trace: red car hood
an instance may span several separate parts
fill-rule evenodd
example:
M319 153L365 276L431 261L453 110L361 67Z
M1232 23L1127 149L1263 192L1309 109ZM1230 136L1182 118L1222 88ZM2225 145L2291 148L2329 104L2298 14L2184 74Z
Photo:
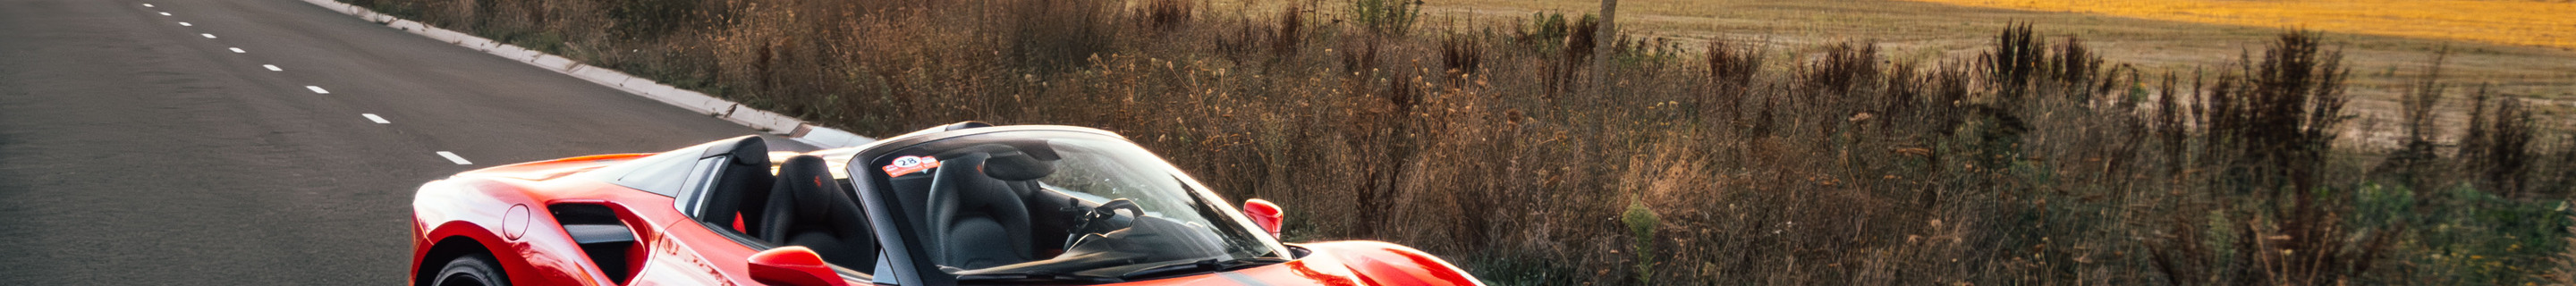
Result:
M1113 284L1122 286L1187 285L1357 286L1362 285L1482 285L1451 264L1419 251L1395 244L1367 241L1341 241L1298 245L1315 251L1308 256L1286 263L1213 274L1181 277Z

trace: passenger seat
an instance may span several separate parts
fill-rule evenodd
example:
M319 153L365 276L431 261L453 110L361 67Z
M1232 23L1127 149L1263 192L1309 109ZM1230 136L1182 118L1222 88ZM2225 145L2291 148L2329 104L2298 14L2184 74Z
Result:
M733 155L723 162L724 166L713 179L713 184L705 193L706 198L699 217L702 222L747 235L759 234L763 231L758 224L766 206L777 179L768 171L771 164L765 145L760 137L748 137L739 141L728 152Z
M777 181L765 208L767 213L761 216L758 238L783 246L804 246L819 254L826 262L846 268L863 270L873 269L878 247L874 240L864 213L842 185L832 178L825 160L815 156L805 155L788 159L778 168Z

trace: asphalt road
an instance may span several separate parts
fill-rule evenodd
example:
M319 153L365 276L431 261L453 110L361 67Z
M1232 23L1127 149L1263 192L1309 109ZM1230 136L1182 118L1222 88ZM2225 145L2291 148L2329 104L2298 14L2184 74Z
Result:
M404 283L409 258L406 223L412 191L421 183L460 171L509 163L600 153L653 152L754 132L750 129L534 67L406 33L292 0L0 0L0 285L379 285ZM462 166L436 153L443 150L472 163Z

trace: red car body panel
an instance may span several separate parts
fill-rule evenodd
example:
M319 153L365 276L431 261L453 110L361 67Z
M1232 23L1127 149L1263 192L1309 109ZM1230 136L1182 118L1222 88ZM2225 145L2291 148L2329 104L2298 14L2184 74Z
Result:
M611 278L587 269L597 269L549 213L552 205L581 204L603 206L616 211L622 221L633 228L640 240L670 236L662 228L676 221L688 221L672 208L674 199L603 182L574 180L526 181L514 177L532 174L469 173L458 177L425 185L415 199L414 228L415 266L434 265L445 261L424 261L433 245L443 240L458 238L470 239L495 256L514 285L613 285ZM628 254L656 255L644 251L658 244L640 244ZM649 258L637 262L653 261Z
M436 272L446 261L438 253L480 248L496 259L502 271L512 285L762 285L752 280L745 260L759 251L711 230L675 209L675 198L596 180L569 175L651 154L618 154L576 157L495 167L466 172L421 186L415 197L413 222L413 284L425 284L422 272ZM1482 285L1462 270L1431 255L1399 245L1366 241L1340 241L1289 245L1310 250L1310 254L1285 263L1207 274L1126 282L1115 285ZM610 277L611 273L602 273L552 213L555 208L576 204L606 207L636 234L636 243L625 251L630 277ZM870 281L850 280L850 285L874 285Z

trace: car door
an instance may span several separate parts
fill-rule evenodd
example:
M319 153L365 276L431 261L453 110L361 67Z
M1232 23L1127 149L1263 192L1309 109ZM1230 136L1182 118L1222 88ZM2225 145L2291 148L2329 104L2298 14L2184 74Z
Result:
M731 279L735 277L748 277L748 271L742 264L748 256L756 252L749 247L713 235L709 230L691 220L680 220L666 227L667 231L651 241L654 250L644 267L630 285L761 285L748 279Z

